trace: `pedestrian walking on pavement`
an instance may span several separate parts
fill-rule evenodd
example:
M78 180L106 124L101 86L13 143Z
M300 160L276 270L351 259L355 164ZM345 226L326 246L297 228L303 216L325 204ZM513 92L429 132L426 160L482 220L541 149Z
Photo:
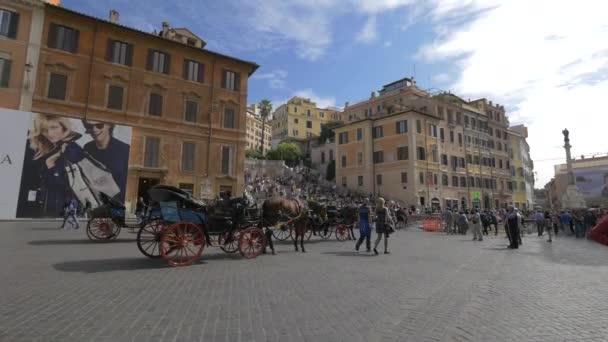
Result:
M546 241L548 242L552 242L552 229L551 227L552 223L552 219L551 215L549 211L545 211L544 215L545 223L546 230L549 237L550 238Z
M521 220L520 220L519 216L515 210L513 206L509 206L507 214L505 220L505 227L508 232L508 236L510 241L508 248L512 249L516 249L519 247L520 239L519 225Z
M449 208L448 208L444 214L444 221L446 225L446 232L448 235L452 233L452 227L454 223L452 215L452 213Z
M72 227L76 226L75 230L76 229L79 229L79 222L77 218L76 219L76 214L78 210L78 204L76 200L72 198L69 203L64 210L65 210L63 223L62 224L61 229L65 229L66 227L65 226L66 222L70 223ZM70 217L72 220L72 222L69 222Z
M360 236L354 248L358 251L360 247L364 240L366 244L366 251L369 252L371 251L371 241L370 243L371 235L371 227L370 225L371 209L369 205L369 199L366 198L361 205L358 210L359 222Z
M473 234L473 241L481 241L483 240L481 224L481 216L477 208L473 209L472 208L472 212L470 216L470 220L472 228Z
M456 208L451 212L453 225L452 228L452 234L458 234L460 230L459 225L459 220L460 216L458 211Z
M469 222L466 214L464 213L466 212L461 211L459 215L458 223L459 229L459 233L462 235L466 235L467 229L468 231Z
M538 209L534 216L535 222L536 223L538 236L543 236L545 227L545 220L546 222L545 215L540 211L542 210Z
M388 240L389 236L394 230L394 223L389 213L388 212L388 208L385 207L385 202L383 198L379 197L376 202L376 230L377 238L374 245L374 253L378 255L377 247L384 236L384 254L389 254L388 247Z

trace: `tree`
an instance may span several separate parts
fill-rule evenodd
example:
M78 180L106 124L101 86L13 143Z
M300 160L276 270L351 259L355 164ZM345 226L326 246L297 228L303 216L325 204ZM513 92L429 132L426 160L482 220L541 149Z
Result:
M338 126L343 125L343 121L330 121L326 123L321 125L321 130L319 138L319 142L320 144L324 144L327 140L332 139L333 139L335 135L332 129Z
M262 99L259 103L258 105L260 109L260 114L262 122L262 131L261 146L261 150L262 154L264 154L265 138L265 129L266 121L272 110L272 104L270 100L266 99Z
M328 164L327 166L326 173L326 180L329 181L334 181L335 179L335 169L336 167L335 160L331 160Z
M245 153L246 158L263 159L264 159L264 156L260 150L254 149L247 149Z
M276 149L271 149L266 155L267 159L272 160L281 160L285 161L287 165L291 166L295 166L298 162L302 156L302 152L300 148L296 143L290 142L283 142L278 145Z

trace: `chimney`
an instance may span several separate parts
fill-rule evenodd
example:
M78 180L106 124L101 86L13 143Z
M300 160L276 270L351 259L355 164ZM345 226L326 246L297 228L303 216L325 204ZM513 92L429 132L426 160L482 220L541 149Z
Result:
M119 12L115 10L111 9L109 13L109 20L111 23L118 24L119 22Z

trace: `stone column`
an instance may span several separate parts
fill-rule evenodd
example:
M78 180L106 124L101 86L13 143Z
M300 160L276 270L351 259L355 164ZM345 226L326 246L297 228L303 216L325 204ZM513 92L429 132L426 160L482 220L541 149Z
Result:
M571 149L572 145L571 147L569 137L569 132L566 128L562 132L564 136L564 146L566 153L567 172L568 178L568 185L575 185L575 180L572 168Z

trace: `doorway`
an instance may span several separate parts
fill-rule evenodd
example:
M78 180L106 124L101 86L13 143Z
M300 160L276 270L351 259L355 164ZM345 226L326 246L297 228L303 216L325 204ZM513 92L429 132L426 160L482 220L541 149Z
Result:
M144 200L144 203L149 204L149 199L148 190L154 186L158 185L160 183L160 179L156 178L146 178L140 177L138 180L138 200L141 196Z

